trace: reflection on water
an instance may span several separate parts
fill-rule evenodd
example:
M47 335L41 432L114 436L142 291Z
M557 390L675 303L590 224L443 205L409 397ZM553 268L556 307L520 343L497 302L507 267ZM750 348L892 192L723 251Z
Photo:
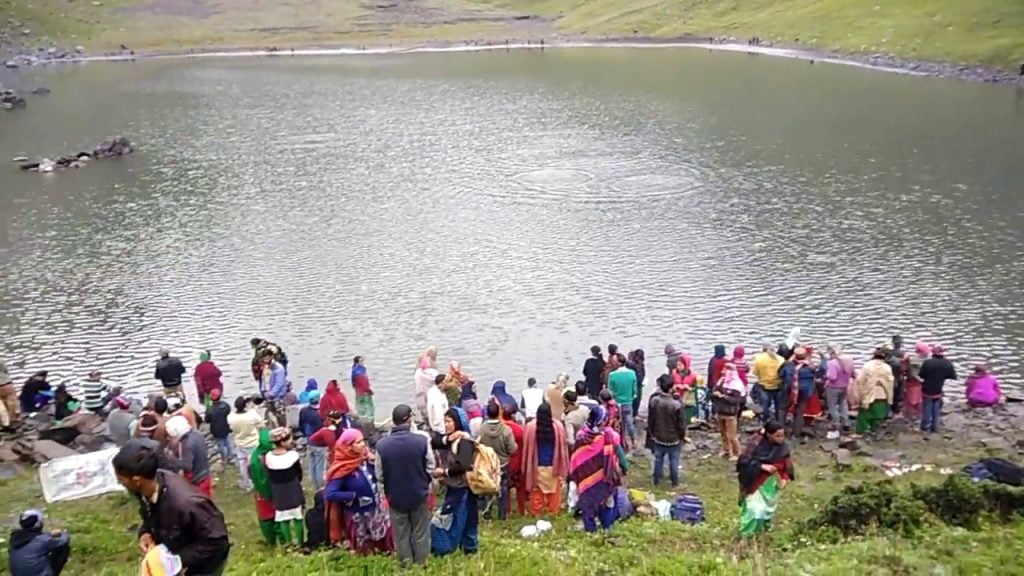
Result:
M859 352L899 331L909 339L926 332L945 344L960 363L984 354L1007 383L1021 384L1023 250L1024 123L1010 105L1011 89L698 51L581 50L566 52L108 64L34 72L55 90L49 98L32 100L27 112L0 117L0 157L53 153L89 145L112 133L125 133L141 146L138 155L48 177L8 172L0 197L0 287L2 352L17 377L44 366L62 378L79 378L94 366L136 386L150 386L156 351L166 345L194 365L196 350L209 347L236 392L248 389L248 339L260 335L285 346L297 381L347 378L352 355L365 355L381 406L409 398L414 357L429 344L440 346L442 360L456 357L480 383L506 378L515 390L531 375L546 381L562 370L575 375L591 343L646 348L654 370L666 341L704 357L716 342L753 344L800 326L813 342L838 341Z

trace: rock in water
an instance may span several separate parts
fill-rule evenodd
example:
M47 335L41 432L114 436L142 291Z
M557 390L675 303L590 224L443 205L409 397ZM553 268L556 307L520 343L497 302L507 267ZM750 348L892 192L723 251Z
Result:
M12 60L8 60L4 64L6 68L12 69L16 69L19 67L18 63Z

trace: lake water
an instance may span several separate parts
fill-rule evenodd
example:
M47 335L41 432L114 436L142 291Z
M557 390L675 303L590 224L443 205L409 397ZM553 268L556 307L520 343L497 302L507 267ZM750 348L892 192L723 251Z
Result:
M892 334L932 334L961 365L985 355L1006 383L1023 384L1024 117L1012 88L901 76L837 66L698 50L581 49L513 52L100 63L23 72L18 82L51 86L52 95L31 98L25 111L0 113L0 157L55 155L90 148L109 135L126 134L139 153L51 176L20 172L11 164L0 165L0 350L19 383L31 371L48 367L57 381L78 379L99 366L116 382L151 388L156 351L167 346L193 366L198 349L211 348L232 392L250 391L248 339L258 335L282 344L292 360L292 380L341 378L347 387L350 357L365 354L381 407L411 398L413 361L425 346L438 345L442 362L457 358L484 390L499 377L517 391L530 375L546 383L562 370L576 378L591 343L646 348L652 373L662 366L666 341L688 349L702 366L716 342L756 344L800 326L811 343L840 342L860 356Z

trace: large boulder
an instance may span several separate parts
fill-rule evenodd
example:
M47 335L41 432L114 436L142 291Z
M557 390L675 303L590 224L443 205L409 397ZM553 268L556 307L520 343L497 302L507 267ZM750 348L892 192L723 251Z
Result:
M33 445L33 452L32 457L35 462L41 464L51 460L64 457L77 455L78 452L51 440L38 440Z

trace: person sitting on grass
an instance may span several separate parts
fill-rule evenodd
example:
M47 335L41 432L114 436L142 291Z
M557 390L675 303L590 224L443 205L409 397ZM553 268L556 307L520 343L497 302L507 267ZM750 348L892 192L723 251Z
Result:
M56 530L43 533L43 512L33 509L21 513L18 522L19 528L12 530L9 545L9 573L13 576L59 576L68 560L70 553L70 535L65 531Z
M191 576L221 576L224 572L231 546L223 515L209 497L197 490L186 480L171 472L158 469L158 457L153 444L145 441L132 440L121 449L111 462L120 484L138 499L140 515L142 522L138 532L140 550L147 555L153 547L162 547L179 559L185 573Z

